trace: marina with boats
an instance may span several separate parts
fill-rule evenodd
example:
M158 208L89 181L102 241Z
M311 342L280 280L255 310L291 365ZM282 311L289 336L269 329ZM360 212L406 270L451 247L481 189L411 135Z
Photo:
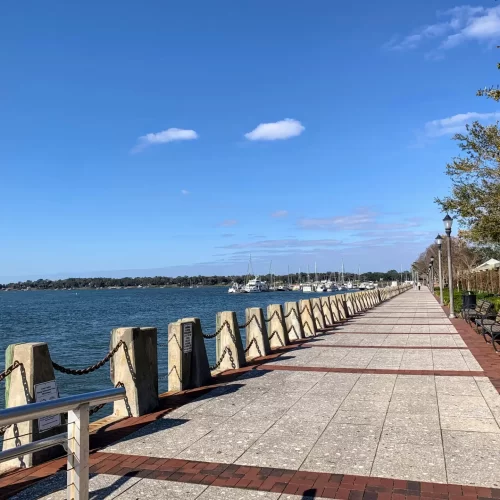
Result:
M307 271L304 282L302 279L302 274L299 269L297 276L297 282L293 283L289 271L286 283L282 281L279 282L273 281L273 275L271 271L272 265L272 261L269 272L270 282L261 280L259 276L253 273L252 263L250 257L246 283L233 282L228 290L229 294L250 293L257 293L279 291L279 292L292 291L307 293L331 293L343 291L372 290L378 288L378 283L371 281L365 282L361 282L361 276L358 268L358 279L346 280L344 274L344 267L343 262L340 273L330 273L327 279L318 279L317 267L315 263L314 276L314 280L310 279L309 268Z

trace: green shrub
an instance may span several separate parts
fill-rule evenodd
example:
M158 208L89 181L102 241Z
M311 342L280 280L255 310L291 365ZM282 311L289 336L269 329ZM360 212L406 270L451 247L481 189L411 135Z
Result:
M476 300L484 299L489 301L493 303L496 311L500 311L500 296L485 292L472 292L476 294ZM462 296L463 292L461 291L454 290L454 309L456 313L460 312L462 307ZM443 292L443 301L446 306L449 306L450 298L448 289L444 287ZM435 288L435 293L439 298L439 288Z

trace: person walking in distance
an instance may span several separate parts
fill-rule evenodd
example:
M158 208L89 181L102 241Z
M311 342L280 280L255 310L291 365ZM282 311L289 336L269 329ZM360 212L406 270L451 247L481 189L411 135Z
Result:
M421 285L420 281L419 280L417 287L418 285L418 289L420 292Z

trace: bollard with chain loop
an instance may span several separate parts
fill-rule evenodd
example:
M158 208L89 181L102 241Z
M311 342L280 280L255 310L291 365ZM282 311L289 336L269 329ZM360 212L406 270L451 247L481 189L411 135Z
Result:
M86 368L80 369L73 369L64 367L53 361L52 360L52 365L54 369L63 373L73 375L84 375L92 372L100 368L106 364L116 354L119 349L124 343L121 339L114 348L101 360L93 365Z
M0 382L2 381L11 374L14 370L20 366L21 366L21 362L20 364L16 359L4 372L0 373Z
M236 367L233 355L231 349L227 346L226 346L222 354L216 364L212 366L210 366L210 370L212 371L217 370L220 366L226 355L229 354L230 361L233 369L236 369Z

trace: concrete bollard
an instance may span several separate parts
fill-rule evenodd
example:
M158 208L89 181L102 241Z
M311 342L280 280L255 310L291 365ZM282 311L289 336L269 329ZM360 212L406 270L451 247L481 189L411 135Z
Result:
M323 315L322 307L320 298L313 298L311 300L312 312L316 326L317 330L324 330L325 328L325 319Z
M354 292L352 293L351 294L351 299L354 313L357 314L361 311L361 309L359 301L359 292Z
M247 359L252 359L270 354L271 350L264 316L262 308L246 308L246 318L245 322L246 328L246 341Z
M302 324L299 312L299 306L297 302L285 302L285 313L284 317L286 330L290 341L297 340L304 338L304 333Z
M5 380L6 384L5 392L6 408L10 408L59 397L53 366L47 343L25 343L9 345L6 350L5 363L6 369L16 361L20 363ZM43 439L65 431L59 426L63 421L59 414L52 417L46 417L9 426L5 432L3 443L3 451ZM54 447L0 463L0 473L6 472L15 468L26 468L34 466L61 455L62 447Z
M275 349L289 344L290 343L285 324L282 306L279 304L271 304L273 305L268 305L267 310L268 335L271 349Z
M350 317L354 316L355 314L354 308L351 295L353 295L351 293L347 293L346 295L345 293L345 301L348 313Z
M368 309L367 296L367 292L365 291L361 292L360 293L360 300L361 306L363 311L366 311Z
M225 311L223 312L218 312L216 316L216 329L219 333L216 337L216 360L218 361L226 350L227 354L225 354L217 370L222 371L233 369L238 369L246 364L245 354L237 321L236 313L231 311ZM230 360L232 355L233 361Z
M344 320L348 319L349 315L345 304L345 294L340 294L336 296L339 310L341 317Z
M332 295L328 297L330 304L330 309L331 309L334 322L337 323L341 322L341 316L338 307L336 297L335 295Z
M128 327L112 329L110 348L114 349L121 340L123 344L110 361L110 377L114 386L120 383L126 388L126 399L114 402L114 415L121 417L129 416L138 417L156 410L159 404L158 389L157 329L152 327Z
M185 318L173 323L170 323L168 329L168 387L169 391L181 391L206 385L211 381L211 374L202 331L201 324L199 318Z
M325 327L328 328L332 327L334 323L334 321L330 305L329 297L321 297L320 300L323 314L325 321Z
M312 310L311 301L308 299L304 299L299 301L299 312L303 328L304 336L306 337L315 336L317 332L316 326L313 315Z

